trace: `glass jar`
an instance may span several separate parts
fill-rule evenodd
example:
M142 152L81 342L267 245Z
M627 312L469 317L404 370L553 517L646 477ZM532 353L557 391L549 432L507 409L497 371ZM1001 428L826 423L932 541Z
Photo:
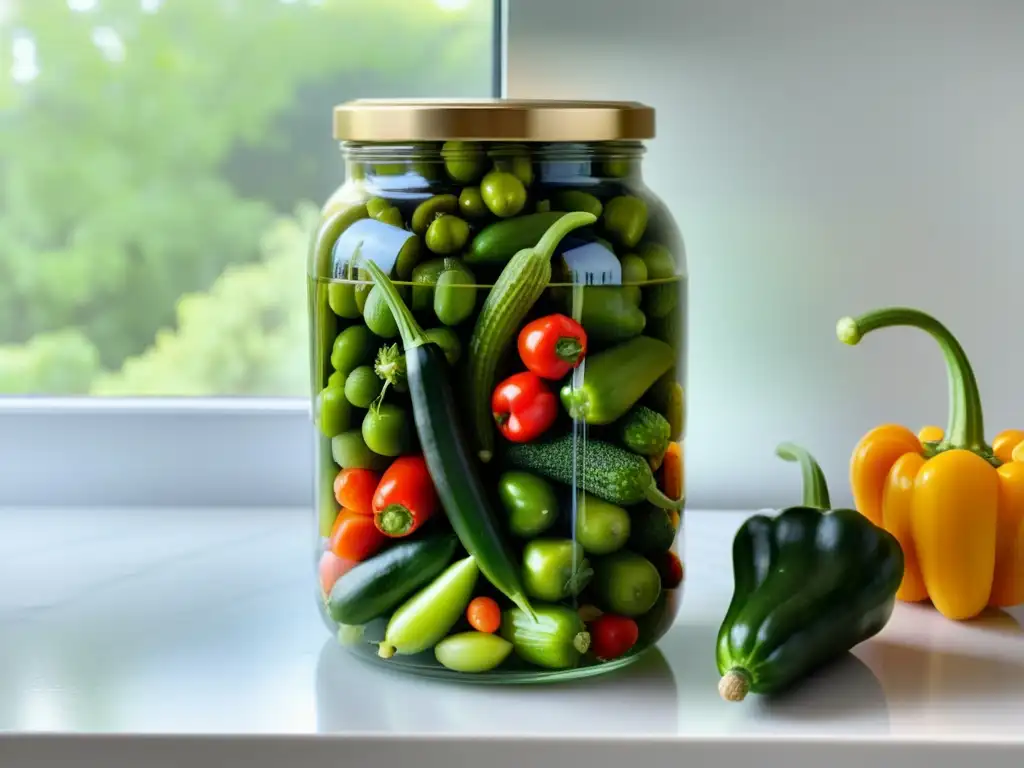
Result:
M653 110L637 103L494 101L458 102L351 102L335 109L334 128L343 151L346 181L325 204L308 260L312 394L317 435L317 593L323 619L342 644L372 663L426 675L501 682L564 680L624 667L653 645L673 624L681 598L687 283L683 244L672 215L641 179L642 140L653 137Z

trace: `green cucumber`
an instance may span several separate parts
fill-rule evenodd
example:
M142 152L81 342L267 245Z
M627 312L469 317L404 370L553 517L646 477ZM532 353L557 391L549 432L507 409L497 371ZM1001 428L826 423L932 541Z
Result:
M489 671L499 666L509 656L513 649L513 644L498 635L475 631L468 631L448 636L435 646L435 657L441 665L454 671L465 673L480 673Z
M516 655L528 663L550 669L567 669L577 667L583 655L589 649L591 637L577 611L567 607L558 605L536 605L536 620L521 609L511 609L505 612L500 630L501 636L511 642Z
M410 655L422 652L436 645L458 621L469 604L478 579L479 569L474 558L469 556L452 565L398 608L389 620L384 639L378 646L378 655L382 658L391 658L394 654Z
M565 211L550 211L542 213L536 213L496 222L484 228L473 239L463 261L469 264L505 265L520 250L536 246L547 230L564 215Z
M582 440L577 453L573 435L566 435L551 441L510 445L505 448L504 459L510 466L538 474L570 486L576 481L581 489L610 503L625 506L636 505L646 500L660 508L677 510L683 507L683 500L671 500L660 491L647 460L643 457L609 443L587 439L584 450Z
M548 285L552 273L551 258L558 243L572 230L592 224L596 219L592 214L577 212L560 215L548 228L534 247L526 247L516 253L504 268L484 302L470 340L467 373L467 388L472 426L477 443L479 458L486 463L492 458L495 426L490 406L492 391L499 362L521 323Z
M385 614L438 575L450 562L456 550L457 540L452 534L399 543L360 563L344 574L333 586L328 601L328 612L338 624L362 625Z
M641 455L651 457L663 455L669 444L671 435L671 425L665 417L651 409L641 405L633 407L622 420L616 425L619 438L624 446Z
M569 415L593 425L610 424L625 415L660 377L675 365L675 353L669 345L659 340L644 336L638 336L619 345L587 357L582 385L577 386L574 381L566 382L561 391L562 403Z

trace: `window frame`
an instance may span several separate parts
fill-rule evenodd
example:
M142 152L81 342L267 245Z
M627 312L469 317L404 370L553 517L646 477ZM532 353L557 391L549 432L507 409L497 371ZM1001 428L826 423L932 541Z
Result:
M118 506L161 507L201 506L205 507L294 506L312 504L314 435L308 398L187 397L155 398L0 396L0 507L111 507ZM492 44L492 95L499 98L506 93L506 62L507 0L494 0Z

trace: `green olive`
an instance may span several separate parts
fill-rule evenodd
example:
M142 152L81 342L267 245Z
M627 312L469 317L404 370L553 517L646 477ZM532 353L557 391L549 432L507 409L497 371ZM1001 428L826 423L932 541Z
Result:
M348 403L359 408L368 408L380 395L383 388L383 382L376 374L370 365L364 365L353 369L345 380L344 393Z
M497 216L503 218L514 216L521 212L525 206L527 197L525 188L521 180L511 173L497 170L488 173L481 182L481 195L485 204L489 210Z
M398 208L392 206L379 213L375 218L381 222L400 229L404 228L404 224L401 213Z
M479 219L489 215L489 211L483 201L479 187L466 187L462 189L459 198L459 209L462 215L469 219Z
M442 255L456 253L464 247L469 238L470 229L468 223L456 216L447 214L442 214L431 222L425 234L425 243L428 249L435 253Z
M320 429L324 436L332 438L347 430L350 426L351 416L351 406L345 396L345 392L340 388L328 386L319 393L316 404L317 422Z
M374 164L373 169L374 174L380 176L394 176L403 175L406 171L406 164L403 162L392 162L390 163L378 163Z
M603 208L601 201L592 194L578 190L566 190L557 193L552 197L552 204L556 210L569 212L574 211L587 212L597 217L601 216Z
M517 153L495 159L494 165L497 170L511 173L522 182L524 186L529 186L533 183L534 177L533 167L531 158L525 152L521 154Z
M460 183L469 184L479 179L484 169L484 155L480 145L472 142L450 141L444 143L441 149L441 153L447 173L454 180Z
M440 215L457 213L459 209L458 198L452 194L443 194L434 196L420 203L414 211L411 218L411 229L419 236L424 236L431 223Z
M355 368L369 361L375 349L376 344L369 329L363 325L353 325L339 333L334 342L330 359L335 370L347 374Z
M338 282L333 282L328 285L328 303L333 312L340 317L347 319L355 319L360 317L361 313L356 303L355 287L352 283Z
M421 241L418 236L412 235L405 243L399 252L396 260L395 271L398 278L404 281L409 279L415 267L418 263L422 252Z
M416 265L412 272L411 308L414 312L418 312L430 309L433 305L434 288L440 275L445 269L445 258L433 258Z
M604 229L623 245L629 248L635 247L640 241L646 229L648 217L647 205L643 199L632 195L621 195L608 201L604 208L603 217Z
M469 269L456 260L450 259L438 277L434 291L433 308L438 319L447 326L455 326L463 322L473 314L476 303L475 277Z
M633 253L630 253L623 256L621 260L622 283L627 284L637 284L645 282L648 278L648 272L647 265L641 257Z
M377 219L382 212L392 207L388 201L379 197L371 198L365 203L367 211L370 217Z
M383 289L378 285L374 285L370 291L364 306L363 315L366 326L376 336L386 339L394 338L399 335L398 326L393 314L385 298Z

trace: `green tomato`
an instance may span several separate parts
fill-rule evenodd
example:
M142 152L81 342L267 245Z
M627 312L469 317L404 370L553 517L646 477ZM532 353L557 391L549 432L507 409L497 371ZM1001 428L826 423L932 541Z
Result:
M369 362L375 350L377 345L369 328L361 324L350 326L337 335L332 348L331 363L336 371L346 375L352 370L362 364Z
M556 602L579 594L589 583L593 573L581 545L569 539L535 539L526 544L523 553L523 579L525 590L529 596L551 602Z
M351 429L332 438L332 456L336 464L343 469L350 468L360 468L381 471L387 466L388 460L370 449L365 442L359 429Z
M370 291L363 310L363 315L367 328L379 337L388 339L397 337L399 333L397 323L385 298L384 291L380 286L374 285Z
M425 235L430 224L440 215L457 213L459 209L457 196L451 194L434 195L420 203L414 211L410 220L412 231L421 237Z
M435 253L442 255L456 253L464 247L469 237L469 224L462 219L456 216L448 214L442 214L431 222L425 234L425 243L428 249Z
M488 173L483 179L480 187L483 200L488 209L498 217L507 218L519 214L525 206L527 197L525 188L521 180L512 173L498 170L494 170Z
M383 456L396 457L408 449L411 442L410 426L405 410L396 404L384 403L378 408L368 410L363 420L361 432L364 442L372 451Z
M340 388L344 389L346 374L339 371L334 371L328 378L327 383L327 387Z
M344 395L350 404L359 408L368 408L380 395L383 388L383 382L376 374L371 366L365 365L356 368L349 374L345 382Z
M642 556L631 551L623 550L600 559L597 563L594 581L595 591L600 600L601 607L607 611L625 616L634 617L647 613L655 604L661 592L661 580L657 568L648 560Z
M328 386L319 393L316 406L317 420L321 431L327 438L332 438L350 428L351 418L351 406L342 389Z
M518 471L509 471L502 474L498 481L498 496L507 516L509 528L514 535L525 538L532 538L549 529L557 520L559 512L556 495L553 487L547 480L529 473Z
M458 672L469 673L479 673L489 671L499 666L510 654L513 648L512 643L498 635L475 631L468 631L447 636L435 646L435 657L442 666Z
M576 539L587 553L595 555L606 555L621 549L626 543L630 534L630 516L625 509L588 494L580 494L577 511L576 526Z

